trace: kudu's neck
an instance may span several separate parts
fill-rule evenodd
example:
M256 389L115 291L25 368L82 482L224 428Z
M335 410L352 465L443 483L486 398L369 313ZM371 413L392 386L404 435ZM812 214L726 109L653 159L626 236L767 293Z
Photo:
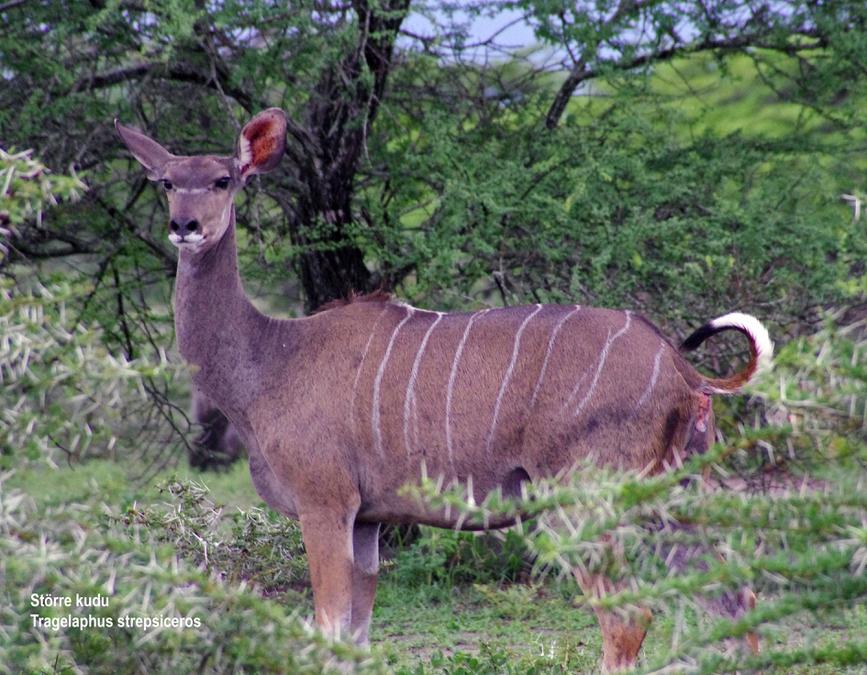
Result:
M238 268L234 207L232 207L229 224L221 240L209 250L200 254L181 249L178 263L174 311L179 352L192 367L194 382L228 414L235 410L244 410L256 396L260 370L263 366L261 350L267 341L271 320L256 310L244 292Z
M230 221L221 240L209 250L201 254L196 254L188 250L182 249L179 256L177 283L178 293L191 291L196 294L211 289L224 295L227 300L233 300L243 303L249 303L243 291L238 268L235 228L235 214L233 205L230 212ZM207 308L209 314L212 308Z

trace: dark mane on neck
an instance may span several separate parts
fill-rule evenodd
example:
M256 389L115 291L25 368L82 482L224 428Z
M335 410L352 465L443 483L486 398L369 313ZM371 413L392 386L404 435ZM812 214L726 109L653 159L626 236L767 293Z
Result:
M368 293L362 294L352 290L347 297L332 300L322 305L312 312L312 314L318 314L333 309L355 303L366 302L377 302L386 303L391 301L391 294L381 289Z

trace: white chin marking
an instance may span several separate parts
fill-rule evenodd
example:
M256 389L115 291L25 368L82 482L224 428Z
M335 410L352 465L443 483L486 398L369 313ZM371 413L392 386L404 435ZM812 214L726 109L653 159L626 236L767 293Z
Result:
M178 235L174 233L170 233L168 237L171 243L180 248L187 247L195 248L204 241L205 237L203 235L196 233L189 234L183 239Z
M757 358L759 371L769 367L772 358L774 346L766 329L760 321L753 316L739 312L734 312L715 319L710 323L714 329L725 326L737 326L747 331L753 339L758 353Z

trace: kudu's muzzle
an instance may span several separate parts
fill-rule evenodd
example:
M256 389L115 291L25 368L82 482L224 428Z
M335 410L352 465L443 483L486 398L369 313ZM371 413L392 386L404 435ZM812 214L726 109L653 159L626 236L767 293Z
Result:
M170 229L172 233L178 236L180 240L184 240L189 234L200 234L200 223L194 218L188 218L180 216L170 220Z

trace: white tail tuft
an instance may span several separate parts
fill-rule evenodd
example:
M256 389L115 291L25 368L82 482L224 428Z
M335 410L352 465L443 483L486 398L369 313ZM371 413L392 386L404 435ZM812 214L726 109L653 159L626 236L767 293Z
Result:
M757 372L762 372L770 368L774 349L774 345L767 330L761 322L753 316L739 312L732 312L711 321L709 325L712 329L717 330L729 327L742 330L748 334L756 350Z

